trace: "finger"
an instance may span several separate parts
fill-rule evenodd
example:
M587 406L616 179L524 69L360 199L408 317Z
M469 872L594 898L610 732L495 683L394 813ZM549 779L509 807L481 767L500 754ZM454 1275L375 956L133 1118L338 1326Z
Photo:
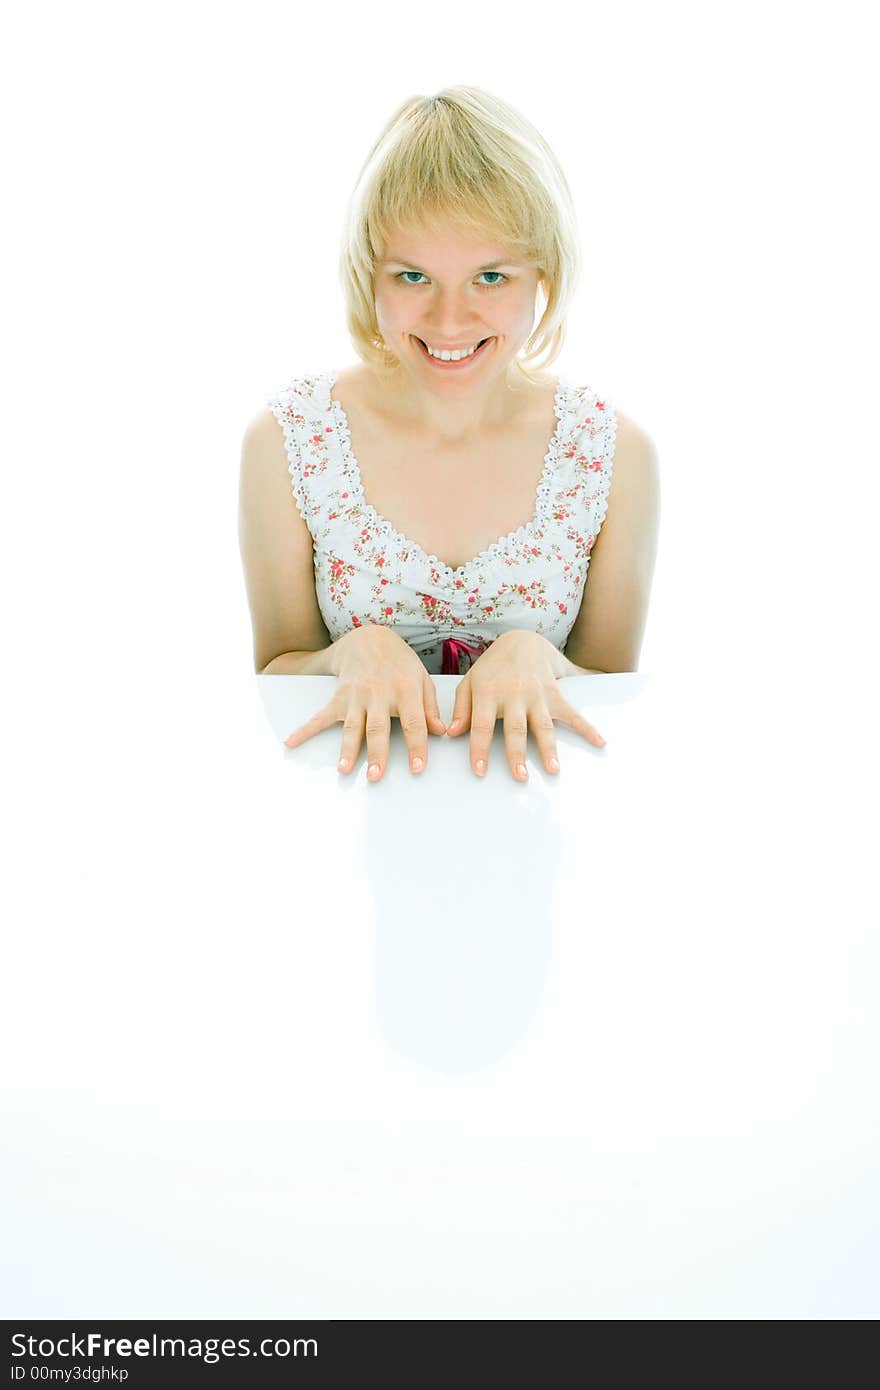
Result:
M285 745L289 747L297 746L339 720L338 707L334 698L328 705L308 719L305 723L290 733L284 741Z
M460 682L456 689L452 718L447 730L449 736L456 737L467 729L471 721L472 699L472 689L469 674L466 674Z
M497 703L494 698L484 694L476 700L471 717L471 732L470 753L472 770L479 776L484 776L488 768L489 750L493 736L497 714Z
M427 764L428 746L427 715L417 690L407 691L398 713L399 721L409 753L410 767L413 773L421 773Z
M517 781L527 781L528 774L526 764L527 740L528 727L525 703L505 702L503 720L505 743L510 770Z
M427 724L431 726L432 732L444 734L448 731L440 713L435 686L426 669L423 679L423 702Z
M338 768L340 772L347 773L353 768L359 756L364 734L366 712L364 706L353 700L343 721L343 733Z
M604 747L607 741L579 712L571 707L558 693L558 688L551 712L553 719L564 724L580 734L597 747Z
M559 767L555 729L553 719L544 701L538 700L529 708L529 722L545 769L551 773L558 773Z
M366 733L368 764L368 780L379 781L387 765L390 742L391 716L386 698L384 702L380 700L371 702L366 714Z

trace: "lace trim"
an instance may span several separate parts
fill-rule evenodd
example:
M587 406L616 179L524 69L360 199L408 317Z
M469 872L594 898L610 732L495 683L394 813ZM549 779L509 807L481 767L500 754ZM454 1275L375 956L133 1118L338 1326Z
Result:
M366 500L358 463L352 449L348 422L343 406L330 394L339 374L332 369L324 374L327 403L332 412L342 444L343 466L350 492L382 536L393 543L397 549L413 551L422 556L441 573L453 581L478 564L493 560L509 546L524 539L547 523L553 495L553 479L565 440L566 406L570 383L558 377L553 407L557 423L545 457L543 470L536 489L535 511L531 519L506 535L499 538L462 565L454 568L447 565L435 555L429 554L416 542L397 530L388 519L376 511Z
M314 540L313 519L310 515L308 500L302 472L302 458L294 416L298 408L294 401L298 394L295 389L288 387L275 393L267 403L283 432L293 495L299 512ZM305 383L316 379L304 378Z
M598 537L602 525L606 516L616 449L617 420L616 413L612 403L605 401L603 441L604 446L601 488L596 494L596 508L593 526L594 534Z

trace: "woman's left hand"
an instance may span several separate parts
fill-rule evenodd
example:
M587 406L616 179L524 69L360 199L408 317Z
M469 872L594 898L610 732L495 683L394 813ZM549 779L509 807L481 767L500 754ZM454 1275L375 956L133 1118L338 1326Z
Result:
M526 757L528 725L532 728L545 768L553 774L559 771L554 719L566 724L596 746L603 747L607 741L560 695L557 677L571 673L573 664L542 635L523 630L511 630L500 635L473 664L456 688L453 716L447 731L452 738L471 728L471 767L478 776L487 771L490 747L498 714L503 716L506 751L512 775L519 781L527 780Z

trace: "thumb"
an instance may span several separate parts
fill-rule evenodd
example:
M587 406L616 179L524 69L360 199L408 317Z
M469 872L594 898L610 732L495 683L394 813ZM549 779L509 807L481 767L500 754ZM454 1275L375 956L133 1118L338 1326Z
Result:
M427 723L434 726L435 731L446 733L446 727L440 714L435 685L426 670L423 679L423 697Z
M471 694L470 673L466 673L462 679L456 689L455 699L451 722L448 731L450 736L454 737L469 728L471 713Z

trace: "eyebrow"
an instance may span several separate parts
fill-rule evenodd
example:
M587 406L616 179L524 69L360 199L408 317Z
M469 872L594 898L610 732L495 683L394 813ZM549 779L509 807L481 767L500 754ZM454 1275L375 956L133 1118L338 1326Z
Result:
M430 273L403 259L395 258L389 258L379 262L380 266L386 266L395 264L403 266L423 274L428 274ZM508 260L500 259L477 267L473 273L478 273L484 270L494 269L503 265L515 266L518 264L515 260L507 259Z

